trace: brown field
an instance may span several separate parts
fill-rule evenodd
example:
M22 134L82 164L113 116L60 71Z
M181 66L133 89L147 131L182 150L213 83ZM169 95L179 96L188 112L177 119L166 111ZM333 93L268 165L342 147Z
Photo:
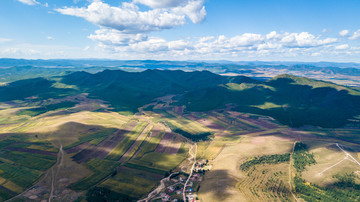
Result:
M28 153L39 154L53 156L57 156L57 153L56 152L52 152L40 150L31 149L27 148L26 148L10 147L7 147L6 150L13 151L26 152Z
M93 145L91 145L78 153L74 156L73 155L74 160L79 163L86 162L92 158L105 158L118 144L125 137L124 135L129 132L132 128L136 126L137 122L132 122L126 126L123 130L119 130L115 132L112 136L110 136L103 141L98 145L97 146Z
M183 142L181 137L180 139L178 136L174 136L170 142L167 146L164 152L162 153L173 154L173 155L177 154Z
M65 151L70 154L71 153L76 153L81 151L85 149L91 145L89 142L85 142L85 143L78 145L74 147L70 148L66 150Z
M155 150L155 152L164 153L171 141L174 136L172 133L166 132L164 136L160 142Z

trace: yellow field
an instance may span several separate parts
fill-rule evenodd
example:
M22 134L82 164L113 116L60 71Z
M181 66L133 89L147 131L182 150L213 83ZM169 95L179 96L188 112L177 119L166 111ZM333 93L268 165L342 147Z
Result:
M282 154L291 152L293 143L292 140L274 136L243 136L240 141L236 141L233 143L227 143L226 145L217 157L212 161L213 165L212 170L205 176L205 180L201 183L201 187L199 191L199 199L203 201L246 201L254 199L257 195L253 196L249 193L250 187L253 192L257 191L261 199L265 201L269 201L269 197L273 196L271 200L279 197L272 194L260 194L261 188L257 187L255 191L249 186L245 185L249 179L246 173L242 172L239 167L243 161L250 157L261 155ZM272 172L276 172L277 167L275 166L273 170L269 168L268 175L273 175ZM286 177L285 169L281 174L282 178ZM258 173L254 178L260 178ZM242 189L238 189L240 185Z
M238 183L237 186L242 194L250 201L278 201L289 200L291 196L289 189L288 178L288 163L281 163L283 164L269 165L261 165L255 166L246 173L247 176Z
M183 118L179 118L181 119L171 120L169 120L170 123L179 128L187 132L194 134L203 133L212 131L212 130L195 121L188 120Z
M10 181L5 182L7 183L2 184L2 186L16 193L21 193L23 190L24 192L23 188Z
M202 159L213 160L220 152L223 149L224 145L223 143L211 142L201 142L199 143L198 144L197 158L199 159Z

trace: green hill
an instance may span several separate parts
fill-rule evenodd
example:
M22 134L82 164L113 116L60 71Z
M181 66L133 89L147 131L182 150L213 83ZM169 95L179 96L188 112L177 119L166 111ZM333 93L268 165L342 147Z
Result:
M241 76L232 77L222 76L206 71L198 71L192 72L161 70L148 70L141 72L127 72L119 70L106 70L95 74L84 72L77 72L51 80L40 78L16 81L0 88L0 101L22 100L31 96L37 96L41 99L64 96L79 93L89 93L90 97L107 101L115 111L129 111L133 113L137 112L138 108L152 101L156 98L167 95L176 95L176 105L185 105L187 111L206 111L221 108L230 103L235 104L237 111L271 116L284 124L296 127L304 125L312 125L324 127L339 127L349 123L349 119L353 119L360 114L360 92L354 89L322 81L288 75L281 75L267 81L259 81ZM75 87L73 88L60 88L55 86L55 82Z

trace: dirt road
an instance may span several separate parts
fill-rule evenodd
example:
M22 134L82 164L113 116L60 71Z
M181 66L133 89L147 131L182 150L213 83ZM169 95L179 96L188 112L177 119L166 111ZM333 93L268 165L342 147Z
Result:
M52 167L52 171L51 186L50 192L48 200L50 202L52 201L53 196L55 189L55 185L59 171L60 171L62 164L63 166L64 153L62 144L60 144L59 153L58 151L57 161L55 165L55 166ZM55 173L54 171L55 168Z

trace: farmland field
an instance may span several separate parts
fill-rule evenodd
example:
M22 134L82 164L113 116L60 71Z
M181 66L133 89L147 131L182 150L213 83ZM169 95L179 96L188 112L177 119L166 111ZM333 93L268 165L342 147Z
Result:
M334 121L319 120L313 113L318 109L329 111L328 117L334 116L332 109L339 100L351 97L346 103L357 107L358 98L346 93L334 100L329 99L345 91L331 91L328 101L319 106L312 103L299 104L303 98L295 95L289 101L276 93L291 94L293 90L285 91L278 82L285 82L282 76L265 82L239 77L224 77L207 72L197 72L205 77L200 80L201 86L191 83L199 77L183 72L181 76L173 76L173 72L150 70L134 73L119 71L106 71L93 74L81 72L62 77L40 80L50 87L32 96L10 100L0 94L5 101L0 103L0 202L13 197L12 201L91 201L90 196L111 199L116 196L134 200L144 199L157 201L164 197L183 198L181 188L185 188L185 194L203 201L312 201L318 198L325 200L344 198L350 201L360 200L359 194L360 144L358 123L360 116L352 116L352 111ZM314 89L326 94L328 90L302 86L307 95L316 102L321 98L312 95ZM13 87L30 81L21 82L0 87L1 92L11 93ZM144 74L157 76L158 80L152 80L146 77L136 80ZM346 124L336 128L326 128L327 124L334 126L342 122ZM139 87L136 82L143 82L144 78L147 84ZM243 84L234 81L248 81L253 83ZM293 83L288 83L290 89L298 85ZM34 91L41 90L43 86L38 86ZM269 117L274 112L280 116ZM53 97L51 93L62 93ZM244 96L251 101L239 98ZM339 106L334 111L343 109Z
M125 138L123 139L121 143L120 143L110 152L106 158L106 159L111 160L119 160L131 146L136 140L137 138L146 127L149 124L146 122L140 122L133 130L126 134L125 133Z
M117 174L113 177L107 180L100 185L109 189L113 191L127 195L131 197L138 198L142 197L153 189L158 183L158 181L164 176L156 174L135 169L133 168L123 167L118 170Z
M108 176L109 175L114 172L114 169L120 164L118 163L113 161L108 160L92 159L85 165L91 169L95 173L71 185L70 186L71 189L78 190L86 190L95 185L101 180Z

